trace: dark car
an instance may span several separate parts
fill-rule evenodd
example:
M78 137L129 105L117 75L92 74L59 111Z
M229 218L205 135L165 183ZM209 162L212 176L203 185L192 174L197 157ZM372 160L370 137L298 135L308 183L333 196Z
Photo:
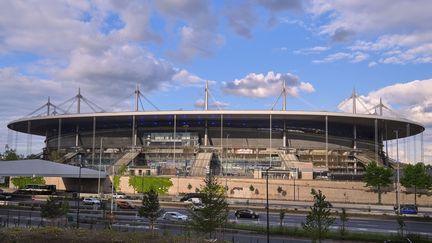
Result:
M410 204L401 204L400 207L400 214L416 214L418 213L418 209L416 205Z
M238 209L240 210L236 210L235 215L236 218L250 218L254 219L259 218L259 214L258 214L254 211L250 209Z
M184 195L180 200L182 202L186 201L191 198L200 198L202 197L202 193L188 193Z

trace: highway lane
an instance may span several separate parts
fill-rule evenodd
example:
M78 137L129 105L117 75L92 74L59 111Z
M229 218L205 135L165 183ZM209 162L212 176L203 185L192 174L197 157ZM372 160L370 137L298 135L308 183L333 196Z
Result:
M397 233L398 225L396 219L364 218L355 217L350 219L346 224L346 229L350 231L365 232ZM31 219L40 223L40 212L35 210L9 210L2 208L0 211L0 222L4 222L7 218L7 214L9 213L10 222L16 222L19 218L22 223ZM429 235L432 236L432 221L415 221L405 218L406 230L413 233ZM137 222L147 222L147 220L139 217L137 210L116 210L116 220L123 224L131 224ZM240 224L248 224L265 226L266 222L266 216L265 212L260 212L260 218L255 220L249 219L236 219L234 215L234 211L230 211L229 216L230 222L234 222ZM283 225L291 227L301 227L301 223L305 221L305 215L299 214L286 214L283 220ZM103 214L101 210L88 210L82 209L80 213L81 220L98 219L103 219ZM279 213L270 213L269 221L271 226L279 226L280 223ZM185 208L165 208L165 211L176 211L187 215L188 213ZM339 230L342 224L338 218L331 228L333 230ZM75 218L77 213L74 209L68 214ZM164 222L162 219L158 222Z

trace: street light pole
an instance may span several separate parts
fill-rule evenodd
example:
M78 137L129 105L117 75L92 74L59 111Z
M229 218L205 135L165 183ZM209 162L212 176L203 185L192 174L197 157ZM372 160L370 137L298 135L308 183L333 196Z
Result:
M100 197L100 192L101 180L100 182L101 176L101 165L102 161L103 145L103 139L101 136L100 147L100 152L99 156L100 156L99 160L98 177L98 195L100 199L101 195Z
M113 202L114 204L113 199L114 189L115 173L115 169L113 164L112 168L113 178L112 176L111 191L111 201L110 210L112 216L113 213Z
M396 193L397 209L398 215L400 212L400 164L399 160L398 145L398 139L399 137L398 130L395 130L396 136L396 148L397 172L397 178Z
M77 204L77 228L79 228L79 222L80 206L80 197L81 181L81 174L82 164L80 161L79 166L79 172L78 183L78 187Z
M266 220L267 228L266 232L267 236L267 243L271 242L270 241L269 234L269 191L268 174L269 170L273 167L269 166L265 171L266 171L266 217L267 215Z

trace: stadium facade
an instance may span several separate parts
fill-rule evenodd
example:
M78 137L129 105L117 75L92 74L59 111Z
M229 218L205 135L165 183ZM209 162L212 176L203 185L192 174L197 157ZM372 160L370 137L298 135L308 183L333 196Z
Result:
M86 167L102 168L107 171L115 173L126 167L131 174L139 175L146 174L194 176L203 176L210 172L221 175L261 178L265 169L272 167L273 176L284 178L312 178L318 176L353 176L362 174L366 165L373 161L386 166L391 166L395 161L389 158L386 143L390 140L408 137L421 133L426 129L420 124L406 119L382 116L382 110L377 114L356 114L356 96L353 92L353 113L294 111L286 110L286 93L283 87L283 110L208 110L208 90L207 85L204 110L186 111L182 110L168 111L139 111L138 106L141 94L138 88L135 92L136 96L136 110L128 112L103 112L81 113L80 102L85 101L88 105L92 104L79 93L75 96L77 107L76 113L58 114L59 108L48 102L45 106L43 115L28 117L10 122L7 128L20 132L45 137L44 158L57 160L66 163L84 163Z

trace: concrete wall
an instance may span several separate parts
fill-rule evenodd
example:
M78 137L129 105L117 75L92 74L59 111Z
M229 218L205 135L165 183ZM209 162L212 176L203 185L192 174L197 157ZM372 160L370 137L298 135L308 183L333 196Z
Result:
M325 194L329 201L334 202L360 203L373 204L377 203L378 198L378 194L365 187L363 182L338 181L314 180L295 180L296 199L303 201L311 201L312 199L310 192L312 188L319 189ZM239 179L218 177L219 184L228 185L228 196L232 198L257 199L265 200L266 192L266 188L265 179ZM269 179L269 198L280 200L294 200L294 180L281 180ZM169 195L176 195L183 193L195 192L195 188L200 188L203 184L203 178L199 177L173 177L171 180L173 185L168 192ZM129 186L129 176L123 176L120 180L120 187L122 192L133 194L136 193L133 188ZM45 178L47 184L55 184L59 190L63 190L69 184L60 178L50 177ZM417 196L417 204L425 206L432 206L432 194ZM382 202L385 204L395 204L395 191L382 193ZM414 203L414 194L409 194L405 193L405 188L402 188L401 199L401 203ZM97 180L85 184L87 185L81 191L97 191ZM111 192L110 179L102 180L102 186L106 194ZM279 185L286 193L286 195L277 192ZM256 192L249 189L251 185L258 191ZM189 191L188 187L189 183L192 187Z

